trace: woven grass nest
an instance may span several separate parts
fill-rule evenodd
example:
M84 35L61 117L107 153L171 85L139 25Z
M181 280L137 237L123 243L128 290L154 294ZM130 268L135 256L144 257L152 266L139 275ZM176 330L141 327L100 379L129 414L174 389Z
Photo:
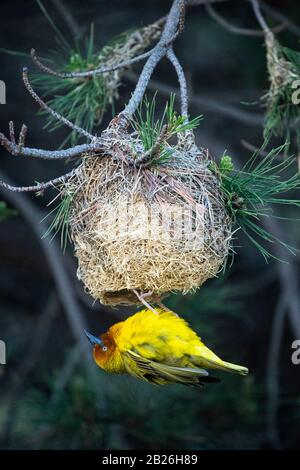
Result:
M128 305L140 303L133 290L141 294L148 293L147 301L154 301L172 291L193 292L209 278L216 276L223 266L229 252L232 229L232 223L225 209L217 178L210 170L206 152L200 150L193 145L189 149L177 145L165 162L137 168L121 160L114 160L109 156L88 156L84 157L73 178L61 188L61 196L70 198L69 228L78 261L78 276L92 297L108 305Z

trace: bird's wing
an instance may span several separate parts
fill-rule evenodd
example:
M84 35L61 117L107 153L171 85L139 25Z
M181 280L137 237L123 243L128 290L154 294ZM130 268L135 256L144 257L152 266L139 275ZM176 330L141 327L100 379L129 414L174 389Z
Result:
M153 361L145 358L131 350L124 353L124 360L127 371L132 375L143 379L149 382L160 385L170 383L179 383L189 385L201 385L205 382L216 382L220 380L210 376L206 370L199 368L184 368L171 366Z

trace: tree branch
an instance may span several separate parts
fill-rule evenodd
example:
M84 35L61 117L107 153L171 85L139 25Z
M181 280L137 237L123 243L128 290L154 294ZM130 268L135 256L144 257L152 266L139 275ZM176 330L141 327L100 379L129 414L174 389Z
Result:
M262 9L271 16L274 20L285 22L287 25L287 29L291 32L297 36L300 36L300 28L287 17L283 14L271 6L265 3L264 1L260 0L260 4Z
M26 88L35 101L39 104L42 109L43 109L51 115L57 120L64 123L65 125L69 127L74 131L82 135L88 139L92 140L96 137L68 120L52 109L39 97L30 84L28 76L28 70L25 66L23 69L23 81Z
M218 13L212 5L209 3L204 6L206 10L213 20L214 20L225 29L234 34L250 36L255 37L264 36L265 32L260 30L255 30L247 28L238 27L233 25ZM281 31L287 27L288 23L287 20L281 24L273 28L272 27L272 32L277 33Z
M160 40L153 50L144 67L138 81L132 96L129 102L122 113L127 119L131 119L141 102L150 79L157 65L164 56L166 55L170 45L166 46L166 44L171 43L176 34L181 19L182 9L182 4L181 0L174 0L164 28Z
M65 79L80 78L87 78L94 77L97 75L114 71L131 66L132 65L148 58L152 54L153 50L152 49L133 58L119 63L112 66L102 67L97 68L92 70L81 72L69 72L71 73L63 72L59 72L52 69L45 65L40 61L36 55L35 49L31 49L31 56L33 61L38 68L44 72L51 75L61 78Z
M140 54L130 59L127 59L115 64L108 66L102 66L95 69L90 70L86 71L70 72L60 72L56 71L45 65L38 59L35 49L31 49L31 56L33 61L39 69L48 74L61 78L65 79L80 78L91 78L97 75L114 71L124 68L129 67L134 64L146 59L150 56L153 51L153 47L152 49L146 52ZM166 16L161 18L152 24L142 29L140 35L139 33L141 43L143 39L143 34L146 34L148 30L153 30L156 34L152 33L153 39L149 33L148 36L148 42L152 42L156 36L157 32L159 32L166 20Z
M289 18L268 4L267 4L262 0L260 0L259 3L262 9L267 13L274 19L278 21L282 22L286 24L286 28L295 35L300 36L300 28ZM229 0L187 0L186 7L200 6L204 6L222 2L226 2Z
M4 134L0 133L0 144L10 153L15 156L21 156L44 159L55 160L71 158L76 157L80 157L84 154L90 152L94 152L101 151L105 148L102 140L98 138L94 143L78 145L67 149L57 150L52 151L27 147L21 147L8 139Z
M273 34L266 21L261 12L260 6L258 0L250 0L250 2L252 5L252 7L258 22L262 28L265 34L268 35Z
M48 188L51 187L55 187L55 185L64 183L65 182L76 174L77 168L76 168L62 176L59 177L51 180L47 182L38 183L38 184L31 186L20 186L22 187L14 186L10 185L3 181L0 181L0 186L11 191L16 192L38 192L43 191Z
M259 127L263 126L264 118L261 114L253 113L238 108L234 106L194 94L190 94L189 99L191 104L200 108L204 107L211 111L227 116L242 123ZM169 97L171 93L178 94L178 88L173 87L157 80L151 79L148 84L149 90L157 91L166 97ZM126 72L125 77L130 81L136 83L138 76L133 72Z
M177 74L179 84L180 88L181 106L181 115L188 119L188 91L187 84L184 72L182 67L172 48L170 48L167 53L167 56L170 61L174 67Z

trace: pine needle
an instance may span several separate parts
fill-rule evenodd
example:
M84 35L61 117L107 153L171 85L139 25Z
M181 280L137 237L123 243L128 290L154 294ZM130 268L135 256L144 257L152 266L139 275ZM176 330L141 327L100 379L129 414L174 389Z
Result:
M45 17L48 21L51 26L57 35L57 38L58 36L60 42L68 49L70 48L70 46L64 36L54 22L47 10L43 4L41 0L36 0L36 1Z
M275 160L278 154L282 152L285 146L281 146L273 150L266 156L259 161L256 153L252 157L240 171L234 169L231 163L229 167L229 156L223 156L221 163L217 171L219 175L227 209L235 224L242 229L242 230L263 256L267 260L275 257L265 246L265 242L270 243L279 243L287 249L291 253L295 254L298 250L278 238L261 226L261 223L264 217L276 217L272 212L272 205L287 205L300 207L300 200L287 198L283 196L290 191L300 189L300 177L298 173L286 178L285 174L290 168L294 161L292 157L284 160L278 163ZM216 165L212 163L212 169L216 172ZM226 159L227 163L224 169L224 159Z
M44 238L51 236L51 242L55 236L60 233L61 248L65 251L67 244L70 239L69 223L71 207L73 196L67 192L62 198L58 205L49 213L42 220L42 221L46 220L49 216L53 215L53 219L43 237Z
M132 120L132 125L146 152L147 151L154 147L154 146L162 134L164 128L165 130L164 140L161 146L159 157L155 162L160 163L168 159L173 154L173 149L166 142L173 136L177 134L192 130L198 127L203 117L202 114L191 120L187 120L186 117L179 115L174 108L176 95L171 93L170 98L166 104L162 117L160 119L156 119L156 92L150 102L146 96L144 99Z
M274 39L267 44L268 56L268 67L270 83L270 89L262 98L265 103L267 108L265 118L264 135L265 139L269 139L271 135L284 137L286 141L290 141L290 132L291 126L295 127L296 135L299 142L300 136L299 126L295 125L300 117L300 107L293 102L293 94L295 90L292 85L295 80L300 79L300 52L288 48L281 45L277 40ZM286 146L286 151L289 149Z
M32 82L37 88L43 92L44 97L53 96L46 101L48 105L57 112L76 124L91 133L94 126L100 124L104 114L109 104L113 107L113 102L117 95L118 84L111 90L108 75L109 74L101 74L94 77L84 78L77 78L63 79L56 76L41 74L36 74L32 76ZM107 48L111 47L112 43L104 47L100 52L96 50L94 42L94 29L92 24L91 26L90 36L85 41L85 45L82 47L78 44L66 55L65 51L56 51L54 62L59 65L59 69L67 72L88 71L98 67L104 64L109 52ZM47 114L47 122L45 127L52 131L61 127L63 124ZM72 131L64 143L65 145L69 140L72 146L78 144L78 134ZM45 116L46 114L42 109L40 113Z

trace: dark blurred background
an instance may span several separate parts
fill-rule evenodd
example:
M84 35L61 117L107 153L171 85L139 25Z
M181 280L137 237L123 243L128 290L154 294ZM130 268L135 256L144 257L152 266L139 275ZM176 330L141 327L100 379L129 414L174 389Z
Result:
M221 384L212 384L200 390L174 386L159 388L125 377L108 375L93 364L82 330L86 325L93 331L100 333L135 310L131 309L110 309L92 301L76 278L76 262L70 245L63 255L58 238L51 242L42 238L45 222L39 223L50 209L46 207L56 193L48 190L42 197L11 193L1 189L0 198L18 213L0 223L0 338L7 344L7 364L0 366L0 447L12 449L148 449L152 448L229 449L297 448L300 443L300 367L291 363L291 341L300 339L299 280L299 259L272 247L275 256L284 258L288 263L271 261L267 264L253 246L239 234L234 262L219 279L209 281L193 296L171 296L166 303L188 320L209 346L227 360L248 366L251 372L247 378L224 376ZM197 144L207 147L217 160L227 151L239 166L252 154L246 147L262 145L263 108L259 99L268 87L263 38L232 34L215 22L201 5L188 11L185 32L175 45L189 81L191 116L203 114L204 118L197 133ZM82 36L88 34L91 21L95 26L95 40L100 49L113 36L130 28L144 26L167 13L170 1L144 0L65 0L64 5ZM0 78L7 84L7 105L0 105L0 131L7 132L9 120L14 120L17 130L24 121L29 127L27 146L56 150L69 131L63 128L51 133L43 129L45 118L37 115L38 108L24 88L21 78L22 65L35 69L29 57L0 52ZM45 58L56 45L55 33L35 0L1 1L0 47L27 54L32 46ZM75 164L12 157L2 147L0 177L18 185L26 185L60 176ZM255 29L259 28L247 1L230 1L216 3L216 10L233 25ZM177 83L168 63L164 62L157 69L150 88L158 90L158 103L163 107L167 97ZM45 0L43 4L59 28L70 42L75 30L58 1ZM276 218L270 227L285 240L299 247L299 221L282 221ZM299 24L300 10L298 1L269 1L269 6ZM142 65L138 65L124 78L116 108L121 109L129 97ZM283 44L299 49L299 31L290 31L287 24L279 36ZM109 121L112 115L109 108L100 129ZM267 17L271 25L281 23L271 14ZM284 213L299 220L299 212Z

